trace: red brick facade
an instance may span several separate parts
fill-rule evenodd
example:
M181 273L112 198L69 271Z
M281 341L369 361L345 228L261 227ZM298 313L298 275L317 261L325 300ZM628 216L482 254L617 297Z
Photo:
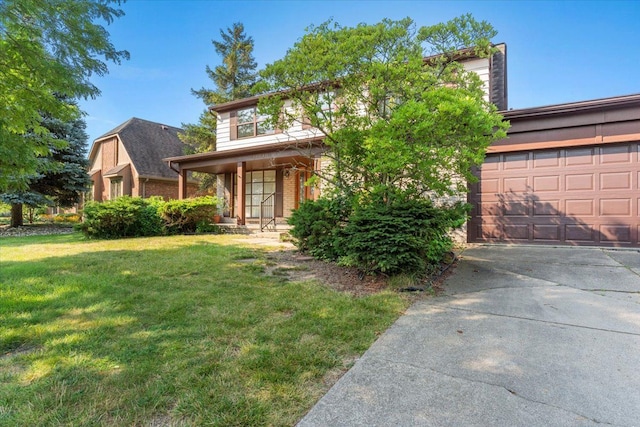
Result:
M165 178L160 179L139 177L131 160L117 137L113 136L101 142L97 154L98 159L91 159L93 172L89 171L93 182L93 200L98 201L108 200L112 198L112 180L122 180L120 195L148 198L154 196L162 196L165 200L178 199L178 178L173 179ZM188 183L187 188L187 197L193 197L197 194L198 187L197 183ZM116 176L103 176L119 166L123 169L118 171Z

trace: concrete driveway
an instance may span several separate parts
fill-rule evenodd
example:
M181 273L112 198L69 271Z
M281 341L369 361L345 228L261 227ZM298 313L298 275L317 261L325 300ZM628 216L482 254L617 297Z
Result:
M417 302L386 332L300 422L300 426L589 426L595 425L640 426L640 251L569 247L559 248L523 246L480 246L465 251L454 275L446 281L446 295Z

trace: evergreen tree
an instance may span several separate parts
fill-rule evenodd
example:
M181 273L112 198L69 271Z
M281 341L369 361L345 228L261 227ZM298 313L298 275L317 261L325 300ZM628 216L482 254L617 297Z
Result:
M209 110L210 106L250 96L252 87L256 81L257 74L255 70L257 65L253 56L254 41L244 33L244 27L242 23L234 23L230 29L220 30L221 41L212 40L216 52L223 59L221 64L212 69L207 64L206 71L214 85L213 89L202 88L198 90L192 89L192 93L197 97L203 100L207 107L200 116L197 124L182 124L184 131L180 136L181 140L190 147L188 154L212 151L216 149L216 120ZM213 189L216 183L215 176L208 174L198 174L200 179L200 189Z
M220 30L221 41L211 40L216 52L222 59L221 64L212 69L207 65L206 72L214 85L213 89L202 88L198 90L192 89L192 93L206 104L207 109L202 113L197 124L183 124L184 132L180 137L184 142L193 148L194 152L205 152L215 150L215 143L216 121L207 108L218 104L251 96L251 89L256 80L256 69L257 65L253 56L254 41L244 33L244 27L242 23L234 23L230 29Z
M256 69L257 65L253 56L254 41L244 33L244 27L242 23L234 23L231 28L227 28L226 31L220 30L221 41L212 40L216 53L222 57L222 63L212 70L209 66L205 67L207 74L215 85L215 89L208 89L192 90L193 94L205 102L209 106L247 97L251 95L251 89L256 80Z
M51 117L44 117L40 125L47 130L51 141L47 155L38 159L38 172L29 178L29 186L26 190L0 195L0 200L11 204L12 208L11 226L23 226L23 205L33 208L45 205L55 205L63 207L70 207L79 202L82 194L86 191L90 183L86 170L87 166L86 151L88 137L85 131L86 125L83 119L78 118L67 122ZM34 134L29 134L24 138L35 138Z

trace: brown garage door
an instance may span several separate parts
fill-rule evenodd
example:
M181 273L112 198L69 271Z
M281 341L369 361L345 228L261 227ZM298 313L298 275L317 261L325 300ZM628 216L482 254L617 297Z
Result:
M638 246L640 230L640 143L631 143L506 153L488 155L485 162L478 172L481 181L472 185L469 201L473 205L472 218L468 225L468 242L481 242L545 243L550 244Z

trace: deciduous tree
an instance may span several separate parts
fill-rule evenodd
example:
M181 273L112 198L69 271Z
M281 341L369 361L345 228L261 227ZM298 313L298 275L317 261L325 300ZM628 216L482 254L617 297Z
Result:
M94 75L104 75L108 71L107 62L119 63L128 57L128 52L117 50L109 40L109 35L104 26L123 14L121 10L111 4L120 5L120 0L2 0L0 4L0 171L0 192L25 190L33 176L42 168L41 159L49 154L51 149L63 149L65 144L51 135L41 119L45 116L68 122L78 119L81 113L76 105L65 100L81 97L95 97L101 92L89 79Z
M326 155L332 159L332 172L321 176L343 195L352 196L374 192L384 195L400 190L418 197L452 195L466 190L466 182L473 180L470 167L481 163L489 143L505 136L507 125L491 103L486 100L481 80L476 74L465 70L460 60L469 57L487 58L493 51L490 40L496 33L489 23L475 21L469 14L446 23L418 28L410 18L398 21L386 20L374 25L361 24L355 27L343 27L331 21L310 29L281 59L267 66L260 74L262 78L257 90L271 94L261 100L259 109L270 114L273 124L285 130L295 122L305 121L325 133ZM285 109L285 101L291 105Z

